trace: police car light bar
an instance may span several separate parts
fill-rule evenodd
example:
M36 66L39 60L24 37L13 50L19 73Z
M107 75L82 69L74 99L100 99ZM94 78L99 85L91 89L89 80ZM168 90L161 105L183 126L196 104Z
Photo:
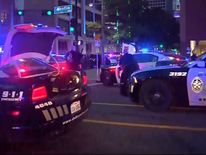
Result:
M34 28L35 26L32 24L19 24L21 25L17 25L13 28L20 30L29 30Z

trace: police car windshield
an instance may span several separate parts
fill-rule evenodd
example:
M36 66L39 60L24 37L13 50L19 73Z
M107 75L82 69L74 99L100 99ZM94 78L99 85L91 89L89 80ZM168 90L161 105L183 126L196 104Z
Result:
M18 32L20 33L15 34L12 40L11 45L12 43L11 56L13 56L18 55L27 52L37 52L46 55L48 55L51 50L53 41L57 36L60 36L60 34L48 32L34 33L22 32Z

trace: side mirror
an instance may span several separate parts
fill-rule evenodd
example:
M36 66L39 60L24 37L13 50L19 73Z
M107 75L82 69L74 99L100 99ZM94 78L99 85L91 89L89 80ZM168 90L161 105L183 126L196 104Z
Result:
M201 68L205 68L205 62L203 61L197 61L197 66Z

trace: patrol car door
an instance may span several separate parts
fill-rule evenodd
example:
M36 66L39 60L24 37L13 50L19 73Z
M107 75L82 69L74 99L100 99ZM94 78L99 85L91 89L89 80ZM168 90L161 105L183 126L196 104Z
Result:
M202 64L195 67L190 68L188 73L187 80L187 87L189 103L189 106L206 106L206 72L205 63L204 61L200 61Z

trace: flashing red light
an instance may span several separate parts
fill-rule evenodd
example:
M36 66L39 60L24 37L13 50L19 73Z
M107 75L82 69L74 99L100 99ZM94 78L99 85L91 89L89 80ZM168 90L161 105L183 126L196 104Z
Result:
M79 68L82 69L82 64L79 64Z
M85 75L83 75L82 79L83 77L83 84L86 85L88 84L88 77Z
M15 26L15 29L22 30L30 30L34 28L34 25L32 24L27 25L29 24L25 25L24 23L23 25L19 25Z
M34 88L32 92L32 101L35 101L33 102L45 99L49 96L47 96L47 91L45 86L41 86L41 87Z
M180 58L176 58L177 62L178 61L182 60Z
M110 68L109 71L113 73L115 72L116 68Z
M16 117L20 116L20 111L13 111L9 113L11 114L10 115L14 117Z
M20 73L25 73L26 71L26 69L22 69L24 68L20 69L19 70Z

